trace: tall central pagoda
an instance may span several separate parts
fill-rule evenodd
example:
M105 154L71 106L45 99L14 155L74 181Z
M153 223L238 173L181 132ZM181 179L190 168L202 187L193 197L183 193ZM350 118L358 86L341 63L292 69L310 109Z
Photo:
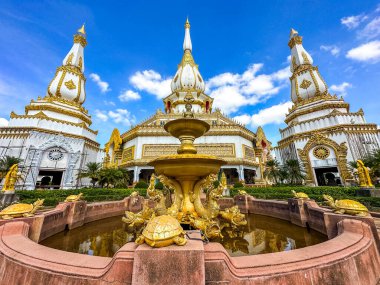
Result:
M186 102L191 102L193 112L196 118L206 121L211 125L210 131L204 136L195 141L199 153L219 156L229 162L223 169L229 183L243 181L248 184L256 183L261 184L265 183L262 177L264 164L270 152L271 144L266 138L262 128L258 128L257 133L252 132L237 122L225 116L218 110L212 109L213 99L205 93L205 83L192 54L193 49L190 34L190 23L186 19L183 47L183 56L176 73L171 83L171 93L163 99L165 112L159 110L147 120L125 132L120 134L119 130L115 129L105 147L106 155L105 166L121 166L133 172L134 182L141 180L147 181L153 171L153 167L148 166L147 163L161 155L175 154L178 147L178 140L170 136L163 127L168 121L182 117L185 110Z

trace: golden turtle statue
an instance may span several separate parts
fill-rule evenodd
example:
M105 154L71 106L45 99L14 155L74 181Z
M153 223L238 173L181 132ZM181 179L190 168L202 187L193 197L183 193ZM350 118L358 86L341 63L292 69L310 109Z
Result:
M12 219L18 217L29 217L33 216L36 211L41 207L44 201L44 199L39 199L32 204L28 204L20 203L11 205L7 207L0 212L0 218L3 219Z
M299 199L309 199L309 197L306 193L302 192L296 192L293 190L291 190L292 194L293 194L294 198Z
M186 244L187 240L184 235L186 235L177 219L171 216L167 215L161 215L163 216L154 217L150 220L140 236L136 239L135 243L140 244L147 243L149 246L158 248L159 247L165 247L170 245L174 243L181 246Z
M363 217L368 215L368 210L364 205L359 202L352 200L347 199L339 200L334 200L331 196L327 195L323 195L324 199L326 200L328 205L334 209L334 213L341 214L347 214L351 215L362 216Z
M64 202L72 202L79 201L83 195L83 193L81 193L77 195L70 195L67 197L66 198Z

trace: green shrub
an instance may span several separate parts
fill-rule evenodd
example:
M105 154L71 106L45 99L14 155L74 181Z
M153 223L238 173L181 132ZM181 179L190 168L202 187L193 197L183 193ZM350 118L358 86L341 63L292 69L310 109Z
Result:
M146 189L112 189L87 188L83 189L61 190L20 190L15 193L20 197L20 201L24 203L32 203L38 199L45 199L44 204L46 206L54 206L61 202L65 200L67 196L76 194L83 193L82 199L88 202L119 200L121 200L128 196L134 191L138 191L142 196L146 196Z
M233 187L236 188L243 188L244 186L242 182L236 182Z
M216 188L218 188L220 183L218 180L215 180L213 183L213 187Z
M147 189L149 185L144 181L140 181L136 183L134 187L134 188L141 189Z

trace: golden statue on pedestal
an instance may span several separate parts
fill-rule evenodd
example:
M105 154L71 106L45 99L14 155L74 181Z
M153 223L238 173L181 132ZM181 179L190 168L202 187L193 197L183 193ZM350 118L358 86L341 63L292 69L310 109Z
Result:
M374 187L371 180L368 169L364 164L362 160L357 160L357 168L359 180L359 186L365 188L372 188Z
M2 191L14 191L15 189L15 185L17 181L18 177L18 164L13 164L7 173L5 177L5 180Z

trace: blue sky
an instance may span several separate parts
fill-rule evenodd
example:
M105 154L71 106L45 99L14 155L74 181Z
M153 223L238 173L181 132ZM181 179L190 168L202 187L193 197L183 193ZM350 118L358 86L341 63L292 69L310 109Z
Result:
M258 125L263 125L268 138L276 145L279 138L278 129L286 126L282 122L290 102L288 59L290 51L287 45L290 28L295 28L303 37L304 47L311 55L330 88L330 93L342 94L351 105L351 110L356 111L362 107L368 122L380 124L379 110L380 84L380 1L159 1L7 1L1 0L0 9L0 125L5 125L11 111L22 114L25 106L32 99L45 95L47 87L55 72L72 45L72 35L85 21L88 43L85 50L86 100L84 105L93 117L92 129L99 129L98 141L103 144L107 141L113 128L117 127L123 132L151 115L159 108L163 108L162 98L169 94L169 84L181 59L185 19L189 15L194 58L208 87L208 94L215 98L214 107L219 107L231 117L237 117L255 132Z

